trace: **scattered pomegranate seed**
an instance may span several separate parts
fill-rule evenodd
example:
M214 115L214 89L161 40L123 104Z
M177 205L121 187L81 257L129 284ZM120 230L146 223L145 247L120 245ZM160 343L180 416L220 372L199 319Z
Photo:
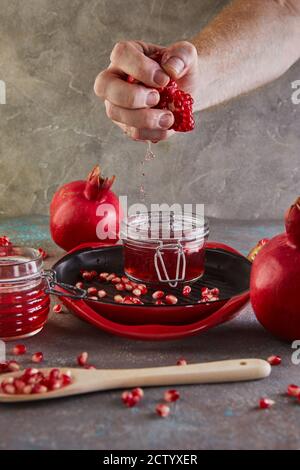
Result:
M93 278L93 274L92 276L91 272L87 271L83 271L82 276L83 279L87 281L91 281Z
M32 358L32 362L37 363L39 363L43 361L44 357L42 352L37 352L33 354Z
M182 294L187 297L191 292L192 288L189 286L187 285L183 287L183 289Z
M114 301L117 303L123 303L123 299L124 300L122 296L120 295L115 295L114 297Z
M27 349L25 345L23 344L17 344L17 345L13 347L12 352L13 355L24 355L26 353Z
M100 298L104 298L107 294L105 290L99 290L98 293L98 297Z
M179 366L182 366L187 365L187 361L183 358L180 358L177 362L176 364Z
M106 277L106 280L109 282L116 277L116 274L114 273L112 273Z
M128 407L134 407L140 400L140 399L137 395L133 395L133 393L128 391L124 391L121 396L123 403Z
M84 286L83 282L77 282L75 285L75 287L79 289L83 289L84 287Z
M12 360L7 363L7 370L10 372L15 372L20 370L20 364L16 361Z
M99 280L102 281L106 281L108 276L109 276L109 273L103 272L99 274Z
M122 276L121 279L122 283L126 284L130 282L128 278L126 276Z
M163 291L156 291L152 294L152 298L156 300L163 298L165 294L164 293Z
M178 300L176 296L172 295L168 295L165 297L165 301L167 304L171 304L173 305L177 304Z
M48 254L44 249L40 247L39 249L38 247L38 250L41 255L43 260L47 259L49 255Z
M262 409L267 409L272 407L275 403L275 401L271 399L267 398L261 398L259 402L259 408Z
M88 358L88 354L87 352L83 352L77 357L77 361L78 365L83 366L85 366L87 364Z
M155 301L155 305L165 305L165 303L160 299Z
M111 279L111 281L113 284L117 284L121 283L121 278L119 277L115 277Z
M299 386L294 384L289 384L287 388L287 394L290 396L296 397L300 396L300 388Z
M180 395L178 391L174 389L173 389L165 392L164 397L165 401L169 402L173 402L177 401L180 397Z
M53 306L53 312L58 314L62 312L63 308L61 304L57 304Z
M136 388L135 388L131 391L132 395L138 397L140 399L142 399L144 396L144 392L142 388L138 387Z
M164 418L168 417L170 413L170 409L168 405L162 404L158 404L156 407L156 412L159 416Z
M125 285L122 283L119 283L115 284L115 286L116 290L121 291L125 290Z
M148 291L147 286L144 284L138 284L137 288L140 290L142 295L146 295Z
M133 288L132 284L128 283L125 283L125 289L128 291L132 291L133 289Z
M270 365L275 366L280 365L282 361L281 357L279 356L274 355L269 357L268 356L267 363L268 361Z

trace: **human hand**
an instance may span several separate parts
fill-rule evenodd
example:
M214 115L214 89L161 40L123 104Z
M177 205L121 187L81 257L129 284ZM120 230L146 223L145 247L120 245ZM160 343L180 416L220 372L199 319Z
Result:
M110 57L111 62L108 68L103 71L97 76L94 87L96 95L104 100L107 116L134 140L148 140L156 142L166 139L175 132L169 128L174 124L174 117L171 111L167 110L153 109L159 102L159 94L157 88L166 86L171 78L177 81L178 87L194 96L197 90L198 76L198 57L196 48L191 43L184 41L176 43L166 48L157 45L149 44L139 41L126 41L115 44ZM151 58L158 51L162 54L161 65ZM128 74L141 83L133 84L127 82Z

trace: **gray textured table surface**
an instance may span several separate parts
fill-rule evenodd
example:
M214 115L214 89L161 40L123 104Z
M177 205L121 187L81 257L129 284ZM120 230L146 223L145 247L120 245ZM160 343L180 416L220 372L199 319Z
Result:
M16 406L0 405L0 448L5 449L221 449L296 449L300 447L300 406L283 395L288 383L300 382L299 368L291 363L291 346L272 338L257 322L249 305L235 320L195 337L169 342L151 342L131 341L106 334L68 314L62 315L51 314L47 325L40 334L26 341L29 352L44 351L47 366L73 366L78 353L87 349L93 364L100 368L156 366L174 364L179 356L183 356L190 362L197 362L246 357L258 357L265 358L274 353L283 356L282 366L274 367L270 378L257 382L179 387L182 397L167 420L163 420L154 415L154 406L161 400L164 389L147 389L143 405L129 410L121 405L119 391L101 393L35 404L24 404ZM211 238L226 242L245 252L260 238L282 231L282 224L274 222L259 224L212 221ZM51 252L50 265L60 254L51 243L47 230L47 218L36 218L0 220L0 234L7 234L18 242L46 247ZM277 402L271 410L262 411L257 409L258 398L267 395ZM30 365L29 356L21 359L24 366Z

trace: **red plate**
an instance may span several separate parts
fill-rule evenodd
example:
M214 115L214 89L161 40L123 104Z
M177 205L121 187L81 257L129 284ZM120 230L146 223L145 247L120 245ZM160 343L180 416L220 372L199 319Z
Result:
M192 295L187 299L181 295L181 288L174 289L163 287L164 292L174 293L180 300L177 305L154 306L151 297L151 293L143 299L146 305L135 305L117 304L112 301L112 296L96 302L61 297L61 301L76 315L103 330L114 334L130 338L148 340L170 340L196 334L233 318L249 300L249 284L251 264L245 257L232 248L223 244L212 242L207 243L205 270L203 278L192 285ZM56 273L58 282L74 285L79 279L79 273L81 269L94 270L101 272L113 272L122 275L123 260L122 255L122 246L99 246L99 244L84 244L73 250L56 263L53 269ZM221 300L204 304L199 304L200 290L202 286L213 287L219 287ZM98 283L97 288L103 288L103 284ZM60 292L66 292L63 288L59 287ZM107 283L104 290L109 290Z

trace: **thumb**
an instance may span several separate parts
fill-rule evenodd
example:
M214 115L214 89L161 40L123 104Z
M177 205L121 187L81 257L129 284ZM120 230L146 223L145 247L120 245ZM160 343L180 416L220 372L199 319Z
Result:
M165 49L161 60L161 64L162 68L166 71L171 78L175 79L179 79L184 76L188 72L196 65L198 56L197 51L194 45L187 41L182 41L177 43L176 43Z

